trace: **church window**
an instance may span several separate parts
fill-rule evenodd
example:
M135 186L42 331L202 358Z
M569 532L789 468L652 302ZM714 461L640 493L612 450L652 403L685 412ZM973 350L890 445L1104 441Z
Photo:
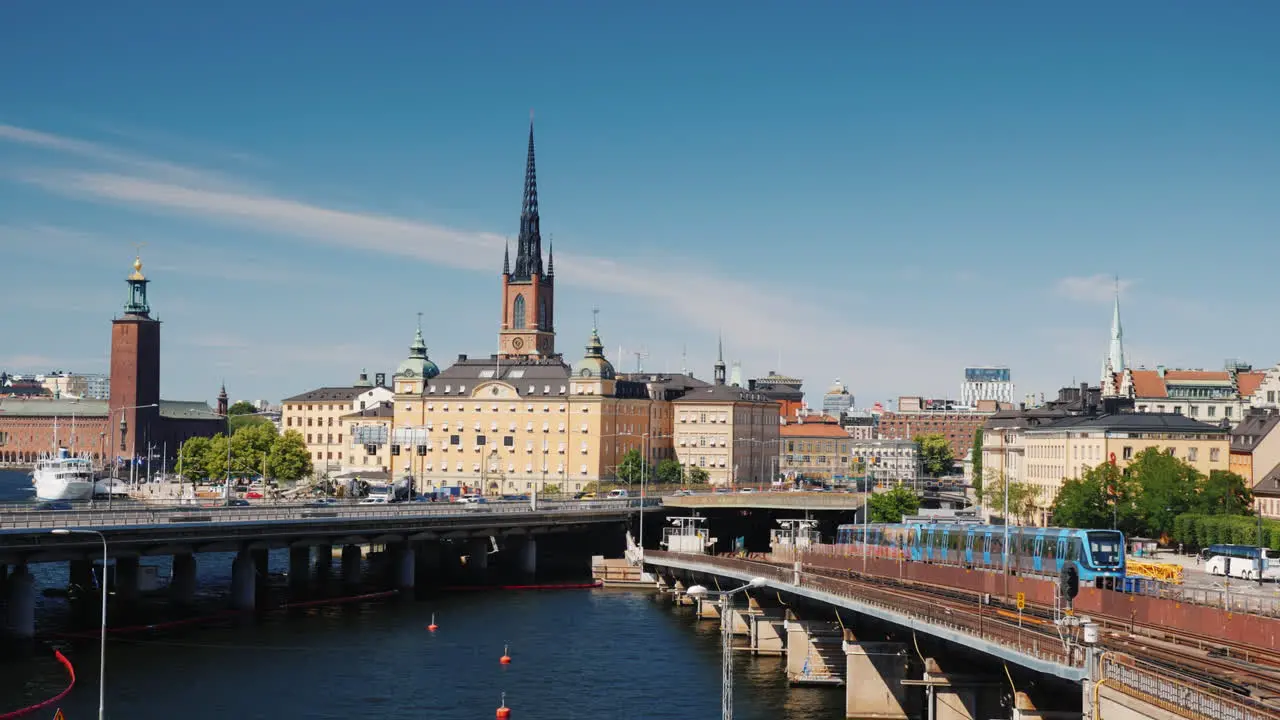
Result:
M549 329L550 325L547 313L547 301L545 296L539 298L539 308L538 325L539 329Z
M522 295L518 295L514 301L512 313L513 317L513 329L524 329L526 325L526 318L525 301Z

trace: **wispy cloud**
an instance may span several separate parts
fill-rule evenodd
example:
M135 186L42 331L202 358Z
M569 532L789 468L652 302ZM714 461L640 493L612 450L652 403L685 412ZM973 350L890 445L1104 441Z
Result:
M1107 303L1113 300L1117 291L1122 294L1126 293L1133 284L1131 280L1118 280L1113 276L1102 274L1098 274L1090 276L1072 276L1059 279L1054 286L1055 293L1061 296L1078 302L1097 303Z
M418 260L449 268L490 272L506 241L502 235L481 230L457 229L410 218L331 207L250 187L249 183L212 184L202 171L138 157L81 141L9 127L7 138L113 164L109 170L45 168L23 172L21 180L61 195L242 228L316 244ZM639 299L670 318L674 329L691 326L701 333L723 332L741 348L772 354L780 348L804 348L820 338L836 358L846 358L873 346L883 355L912 359L886 369L889 382L915 381L926 364L930 371L944 367L948 359L925 352L908 332L851 322L845 309L777 288L765 280L754 282L721 274L711 265L667 257L622 262L570 251L570 247L597 247L603 243L581 239L561 244L556 259L558 281L595 291Z
M97 163L130 170L147 176L209 187L225 187L233 184L225 177L217 173L180 164L151 158L141 154L121 150L108 145L6 124L0 124L0 141L72 156Z

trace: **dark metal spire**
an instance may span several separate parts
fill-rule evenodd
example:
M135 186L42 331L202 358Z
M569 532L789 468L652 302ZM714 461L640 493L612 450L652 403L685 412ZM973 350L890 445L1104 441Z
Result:
M538 206L533 122L531 116L527 155L525 181L520 222L520 231L517 243L517 255L513 279L518 280L529 280L533 274L543 275L543 267L541 249L540 222Z
M503 275L509 275L510 273L509 241L504 241L504 252Z
M554 238L552 234L549 242L548 259L546 271L547 278L550 278L554 276Z
M725 385L726 367L723 357L723 344L722 335L718 339L718 359L714 366L714 383L717 385Z

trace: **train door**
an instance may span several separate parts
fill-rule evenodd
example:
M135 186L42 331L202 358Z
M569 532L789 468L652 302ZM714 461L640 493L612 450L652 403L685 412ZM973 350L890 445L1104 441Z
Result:
M1045 543L1043 533L1037 533L1034 540L1033 547L1032 569L1035 573L1039 574L1043 572L1043 559Z
M991 567L991 540L992 534L989 529L983 533L982 540L982 565L985 567Z
M923 536L924 540L922 544L924 551L924 557L926 562L934 562L934 538L935 532L933 526L923 530Z
M1055 573L1060 573L1065 565L1068 553L1068 549L1070 540L1065 531L1060 531L1056 545L1056 565L1053 569Z
M965 529L964 534L964 563L968 568L972 568L974 563L974 541L976 533L969 529Z

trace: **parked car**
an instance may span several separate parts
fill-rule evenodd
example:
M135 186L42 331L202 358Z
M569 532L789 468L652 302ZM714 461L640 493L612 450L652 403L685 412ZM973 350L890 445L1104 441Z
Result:
M225 501L225 507L249 507L250 505L249 500L232 498Z
M64 501L48 501L37 504L34 510L41 511L69 511L74 509L74 507L70 502Z

